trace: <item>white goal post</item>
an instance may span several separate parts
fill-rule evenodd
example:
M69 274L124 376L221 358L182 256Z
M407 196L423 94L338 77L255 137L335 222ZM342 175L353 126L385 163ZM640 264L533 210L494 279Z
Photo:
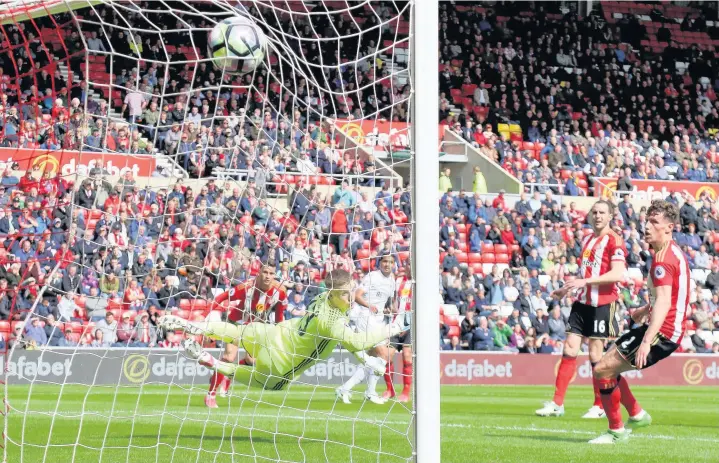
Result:
M25 178L14 187L22 208L38 219L47 214L51 238L30 227L0 238L0 265L12 253L32 258L15 260L20 267L8 320L0 320L4 391L3 462L33 463L102 461L223 463L273 461L440 462L440 402L438 240L438 1L252 0L9 0L0 4L0 85L9 97L0 107L0 119L16 127L14 137L0 136L0 166L45 187L33 203ZM368 401L358 385L350 405L343 404L334 390L362 366L340 343L325 361L307 356L315 364L274 391L229 381L225 396L211 387L218 375L184 353L181 346L190 334L159 329L157 319L170 313L195 322L226 321L234 309L264 317L272 298L252 294L266 262L277 268L274 278L288 297L287 317L306 317L317 297L327 289L322 277L347 264L356 281L378 267L384 252L394 256L393 280L411 268L413 369L411 401L390 398L383 406ZM267 35L269 50L261 67L242 76L211 68L206 38L216 23L235 14L251 18ZM243 283L252 285L246 306L214 311L214 297ZM200 335L194 337L214 358L225 358L226 342ZM400 385L409 374L388 369L386 376ZM408 195L406 223L393 210ZM320 224L323 209L330 209L330 226ZM207 408L208 385L218 408ZM389 362L404 362L399 352Z
M431 341L437 334L439 323L439 310L434 301L439 302L440 289L437 274L437 263L439 259L439 249L437 245L439 208L438 194L439 164L438 156L439 142L437 124L439 85L434 66L439 62L439 43L437 30L439 9L439 1L420 2L414 10L414 31L428 31L414 35L413 74L415 84L413 138L415 149L414 175L415 195L415 223L414 252L416 291L415 332L420 342L415 343L416 358L415 377L415 402L422 405L416 406L417 422L416 427L417 463L431 463L440 461L440 363L438 346Z

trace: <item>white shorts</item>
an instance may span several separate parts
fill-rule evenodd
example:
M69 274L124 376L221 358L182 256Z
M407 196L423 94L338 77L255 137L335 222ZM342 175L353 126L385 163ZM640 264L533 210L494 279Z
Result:
M350 325L356 332L360 333L362 332L367 333L381 327L386 327L387 323L386 323L384 314L377 314L373 313L367 308L357 305L355 305L350 311L349 315L350 321ZM384 340L375 345L378 346L387 344L389 340Z

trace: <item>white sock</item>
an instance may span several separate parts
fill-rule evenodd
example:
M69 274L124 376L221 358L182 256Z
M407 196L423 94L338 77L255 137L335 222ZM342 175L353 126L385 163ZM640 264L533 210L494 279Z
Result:
M348 392L352 390L353 388L364 380L366 375L366 369L362 366L358 366L355 371L351 378L342 385L341 389Z
M369 372L367 383L368 383L367 388L367 395L372 396L376 396L377 394L376 389L380 376L376 375L373 370L370 374Z

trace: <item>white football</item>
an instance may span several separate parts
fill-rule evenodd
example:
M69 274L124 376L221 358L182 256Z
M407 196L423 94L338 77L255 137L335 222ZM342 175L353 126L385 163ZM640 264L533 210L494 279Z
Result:
M259 26L249 18L242 16L227 18L216 24L209 34L208 51L215 69L233 74L244 74L251 73L260 66L267 52L267 38Z

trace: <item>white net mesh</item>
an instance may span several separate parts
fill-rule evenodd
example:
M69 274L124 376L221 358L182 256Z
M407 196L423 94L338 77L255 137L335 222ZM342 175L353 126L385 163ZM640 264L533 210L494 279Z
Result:
M2 185L8 191L0 219L0 291L0 334L5 345L5 460L9 462L67 462L408 461L414 457L413 402L394 397L381 405L365 398L362 384L346 405L334 390L358 371L356 358L343 348L322 352L322 336L311 354L283 341L298 324L309 331L314 301L327 289L323 279L329 273L344 268L361 285L366 305L390 313L408 309L411 295L410 250L412 219L409 173L412 165L407 127L412 93L408 68L411 2L279 1L17 1L0 8L1 115L0 160L5 164ZM209 325L193 336L157 326L166 313L195 322L257 321L281 328L247 348L258 355L236 371L248 373L250 388L240 373L228 383L183 351L183 340L192 339L212 357L237 366L246 353L225 352L229 339L210 338ZM253 20L266 34L269 51L254 72L238 75L214 69L208 54L208 34L219 21L239 15ZM404 352L391 357L399 370L389 373L399 393L411 385L411 337L404 337ZM277 368L261 378L257 372L269 362ZM361 332L362 316L352 317L351 329ZM285 364L299 374L295 380L279 369ZM384 254L392 262L380 269Z

